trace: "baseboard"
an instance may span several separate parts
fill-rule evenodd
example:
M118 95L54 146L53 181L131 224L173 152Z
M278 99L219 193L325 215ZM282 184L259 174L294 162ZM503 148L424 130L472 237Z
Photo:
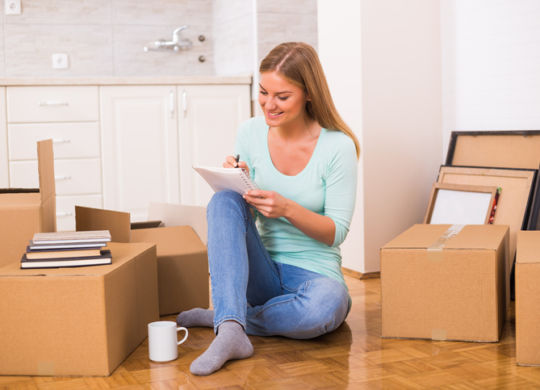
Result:
M375 272L363 273L349 269L345 267L342 267L342 271L344 275L358 279L362 280L365 279L380 278L380 272Z

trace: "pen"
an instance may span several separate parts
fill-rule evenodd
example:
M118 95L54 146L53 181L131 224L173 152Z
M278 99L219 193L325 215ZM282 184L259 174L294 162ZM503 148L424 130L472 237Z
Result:
M494 223L494 219L500 194L502 190L502 188L500 187L498 187L495 194L493 202L492 208L488 222L488 224L492 224Z
M240 155L238 154L234 155L233 156L236 162L235 167L239 166L238 165L239 159L240 159Z

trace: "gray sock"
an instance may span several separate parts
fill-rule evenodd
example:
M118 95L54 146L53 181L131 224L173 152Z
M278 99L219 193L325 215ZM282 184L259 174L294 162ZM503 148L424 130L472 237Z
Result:
M190 310L184 311L177 316L176 321L179 326L188 327L198 326L207 327L213 327L214 311L212 310L199 308L195 308Z
M191 374L200 375L208 375L220 369L228 360L239 359L243 359L249 357L253 354L253 347L242 326L238 323L234 321L225 321L219 326L217 335L207 350L203 354L193 361L190 367Z

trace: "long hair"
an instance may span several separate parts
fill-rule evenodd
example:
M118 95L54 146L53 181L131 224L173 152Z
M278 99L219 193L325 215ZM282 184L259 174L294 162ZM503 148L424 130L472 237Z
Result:
M291 82L304 90L309 98L305 108L308 116L316 121L323 127L330 130L337 130L343 132L351 138L355 145L357 158L360 154L360 147L357 137L343 120L337 111L330 93L326 79L316 51L310 45L300 42L288 42L275 46L262 61L259 68L260 73L275 71L279 73Z

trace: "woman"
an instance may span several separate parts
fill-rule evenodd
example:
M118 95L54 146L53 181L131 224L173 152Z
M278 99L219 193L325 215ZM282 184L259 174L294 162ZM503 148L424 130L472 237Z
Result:
M208 206L208 253L212 287L213 311L196 308L179 314L176 321L183 326L214 326L216 337L208 349L191 364L191 372L197 375L207 375L219 369L228 360L246 358L253 354L253 348L246 334L262 336L278 335L298 339L313 338L334 330L344 321L350 307L350 299L341 271L340 245L346 236L354 208L359 147L357 139L340 117L334 106L318 56L312 47L303 43L283 43L274 48L260 64L259 103L265 116L249 119L239 130L236 146L240 161L229 155L222 166L244 168L260 189L241 195L228 191L216 192Z

